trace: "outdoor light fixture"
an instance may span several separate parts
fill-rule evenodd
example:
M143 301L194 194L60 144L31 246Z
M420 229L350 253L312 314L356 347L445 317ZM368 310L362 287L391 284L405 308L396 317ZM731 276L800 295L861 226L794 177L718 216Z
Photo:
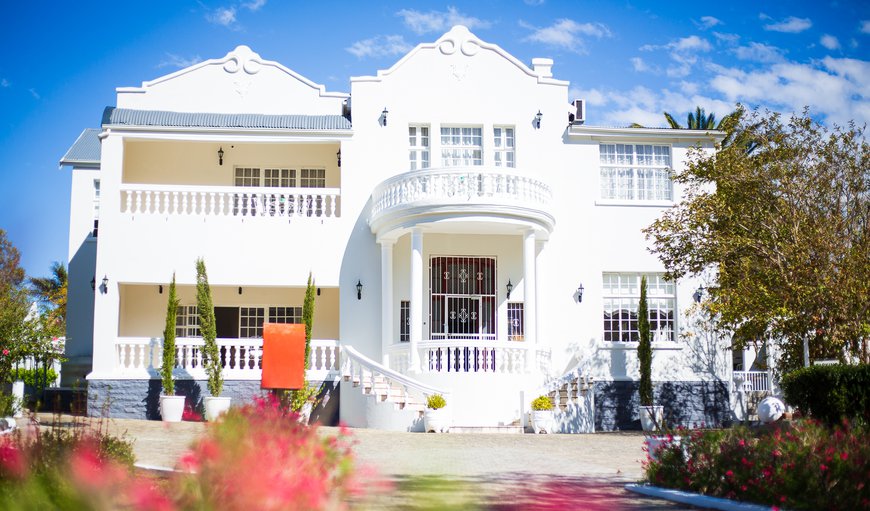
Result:
M337 165L340 169L341 165L341 149L339 149L336 154L337 158Z
M222 148L223 147L220 147L218 152L219 160L219 165L221 165L223 164L223 160L224 152Z
M242 287L240 285L238 288L238 294L241 295L243 291Z
M163 287L164 286L160 285L158 287L159 294L163 294Z
M584 290L585 289L582 283L581 282L579 286L577 289L577 299L578 303L581 303L582 301Z
M507 299L510 299L510 296L514 286L512 284L510 278L509 281L506 286L507 294Z
M109 280L105 274L104 277L102 280L102 284L103 292L106 293L108 292L108 284Z
M358 282L356 286L358 300L361 300L361 295L363 287L361 280L358 280Z
M383 126L386 127L387 125L387 121L388 111L386 107L385 107L383 111L382 110Z
M96 284L95 275L91 280L90 282L92 290L95 290Z
M321 288L318 287L316 290L317 297L318 296L322 295L321 294Z
M541 124L542 114L540 110L539 110L535 116L535 121L536 129L540 129Z
M699 287L693 294L693 298L695 302L696 303L700 303L704 293L705 289L703 286L699 286Z

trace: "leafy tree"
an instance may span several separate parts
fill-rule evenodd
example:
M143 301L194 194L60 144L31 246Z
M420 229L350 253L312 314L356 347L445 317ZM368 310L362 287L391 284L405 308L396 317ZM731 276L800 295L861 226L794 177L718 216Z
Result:
M14 363L31 354L35 343L35 332L37 328L37 323L30 313L29 293L23 286L25 275L24 271L20 266L20 253L8 239L4 230L0 229L0 381L5 382L11 381L11 372Z
M638 308L638 321L639 341L637 350L640 372L639 392L640 402L642 406L653 406L653 391L651 375L652 356L651 337L647 293L647 281L646 276L641 276L640 296Z
M220 352L216 342L216 323L213 302L208 280L204 259L200 258L196 262L196 296L200 330L204 342L203 355L203 362L208 378L207 386L212 396L219 397L222 391L223 379Z
M176 344L175 346L176 333L177 313L179 302L176 291L176 282L174 273L169 287L168 296L165 326L163 334L164 337L162 355L162 366L161 371L163 394L167 396L174 396L174 383L173 370L175 366L176 358Z
M41 304L45 327L49 330L48 334L58 337L64 335L67 304L68 277L67 270L63 263L54 262L51 267L51 275L47 277L33 277L29 279L33 295Z
M863 130L852 125L827 129L810 119L806 112L783 122L778 114L754 112L737 126L756 146L753 152L738 144L725 145L713 156L695 150L684 170L675 174L674 181L686 188L685 199L644 230L671 278L696 275L713 266L717 272L717 286L710 289L717 326L734 332L734 344L738 349L747 342L769 339L782 347L781 370L800 367L805 341L814 358L844 358L845 352L865 362L870 361L867 344L870 333L870 154Z

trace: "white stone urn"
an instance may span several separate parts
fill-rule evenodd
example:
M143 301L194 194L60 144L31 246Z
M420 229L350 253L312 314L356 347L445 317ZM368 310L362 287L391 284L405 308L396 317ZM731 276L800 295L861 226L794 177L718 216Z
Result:
M645 406L641 405L638 410L643 431L657 431L664 425L663 420L663 406Z
M231 397L204 397L205 419L210 422L217 420L220 416L229 410L231 403Z
M531 420L533 429L536 434L549 434L554 432L555 419L553 410L533 410L531 413Z
M450 414L445 408L435 409L427 408L424 412L423 418L424 422L424 430L427 434L431 432L438 433L447 433L450 429L452 421Z
M185 396L175 395L170 396L164 395L160 395L160 413L163 422L181 422L185 405Z

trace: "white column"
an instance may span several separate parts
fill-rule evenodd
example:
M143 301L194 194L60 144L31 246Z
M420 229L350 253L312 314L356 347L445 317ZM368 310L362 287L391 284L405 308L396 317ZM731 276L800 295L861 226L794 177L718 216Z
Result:
M393 300L393 250L394 242L391 240L387 241L381 241L381 281L382 343L382 364L389 367L389 350L394 341L393 332L394 319L393 314L394 307Z
M410 302L410 359L409 372L420 372L420 363L418 347L423 335L422 315L423 295L423 242L422 231L418 228L412 229L411 248Z
M529 230L524 234L523 247L523 262L524 272L523 276L524 288L524 301L525 339L528 344L527 370L530 370L532 366L531 362L534 358L533 354L537 347L537 318L536 295L536 283L535 262L536 258L535 251L536 247L534 230Z

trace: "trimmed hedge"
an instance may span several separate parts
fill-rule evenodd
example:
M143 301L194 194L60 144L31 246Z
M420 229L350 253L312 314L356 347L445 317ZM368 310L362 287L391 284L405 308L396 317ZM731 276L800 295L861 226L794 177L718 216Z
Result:
M814 366L797 370L786 374L782 379L781 385L787 402L804 413L831 424L837 423L844 417L862 417L870 420L870 364L844 365Z

